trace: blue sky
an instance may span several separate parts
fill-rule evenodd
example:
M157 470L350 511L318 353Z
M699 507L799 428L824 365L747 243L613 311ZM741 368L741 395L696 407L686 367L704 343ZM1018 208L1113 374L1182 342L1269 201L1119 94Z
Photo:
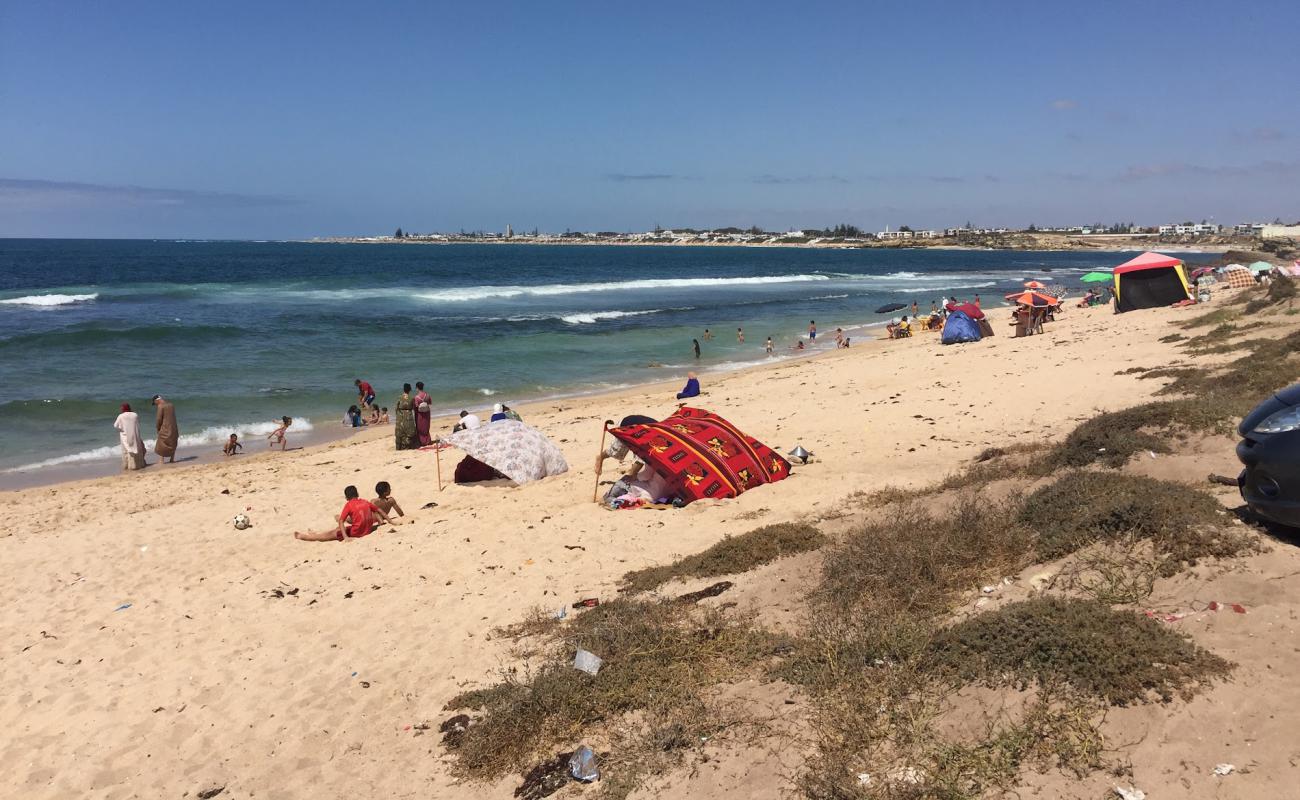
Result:
M774 230L849 222L865 227L1091 222L1300 218L1300 53L1300 4L1293 2L684 3L26 2L0 4L0 236L269 238L465 229L644 230L656 225L760 225Z

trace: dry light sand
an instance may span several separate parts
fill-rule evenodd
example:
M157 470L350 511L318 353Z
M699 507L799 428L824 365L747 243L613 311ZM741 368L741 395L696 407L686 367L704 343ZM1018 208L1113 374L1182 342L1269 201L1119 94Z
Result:
M490 638L491 628L519 620L532 606L558 608L584 596L610 597L622 573L696 551L761 524L829 516L854 490L934 482L986 446L1063 436L1079 419L1148 399L1160 384L1117 371L1167 363L1176 349L1156 340L1195 311L1166 309L1113 316L1108 309L1070 310L1043 335L1014 340L1000 310L995 339L943 348L932 333L713 378L697 402L784 452L799 441L818 457L788 480L729 501L701 502L679 511L608 512L590 502L601 420L636 413L664 416L674 408L673 385L521 408L524 418L557 441L571 464L570 473L527 486L436 487L432 453L394 451L389 430L306 450L190 467L153 467L142 473L7 493L0 661L9 686L0 702L0 797L179 797L224 784L224 797L509 797L517 779L479 788L454 783L436 735L415 735L408 725L440 722L449 696L489 682L510 661L508 643ZM1175 708L1117 711L1137 782L1153 797L1280 797L1297 790L1294 672L1297 557L1290 546L1278 546L1247 569L1227 575L1224 600L1249 603L1251 613L1197 622L1198 641L1241 665L1230 683ZM367 493L378 480L389 480L411 523L341 544L295 542L291 531L328 525L349 482ZM723 758L698 775L669 777L660 796L781 796L784 761L761 754ZM1235 475L1237 467L1227 439L1197 455L1190 469ZM1255 767L1220 780L1204 773L1220 761ZM1076 796L1068 784L1038 780L1044 796ZM1098 797L1107 787L1102 775L1077 796ZM778 592L768 566L753 585ZM237 532L230 521L242 511L255 527Z

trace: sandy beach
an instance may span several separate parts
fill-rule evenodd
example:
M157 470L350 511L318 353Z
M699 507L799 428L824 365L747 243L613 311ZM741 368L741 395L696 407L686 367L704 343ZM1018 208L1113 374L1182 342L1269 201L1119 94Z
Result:
M1201 309L1161 309L1115 315L1106 307L1079 310L1071 303L1045 335L1014 339L1001 309L993 316L997 336L977 344L944 347L927 332L901 341L866 341L812 358L710 376L695 405L717 412L782 453L799 443L816 455L787 480L726 501L701 501L681 510L612 512L590 502L602 421L638 412L662 418L675 408L676 383L520 407L523 418L556 441L572 467L567 474L522 487L493 485L437 487L433 452L394 451L390 427L302 450L13 491L4 540L3 664L12 685L0 703L4 764L0 795L11 797L184 797L221 785L223 797L510 797L518 776L483 787L456 783L435 731L448 698L521 665L492 628L518 621L535 607L557 610L585 597L611 598L623 573L698 551L763 523L834 520L855 492L932 484L990 446L1061 439L1079 420L1150 399L1162 383L1122 372L1181 359L1176 343L1159 339ZM1289 667L1300 596L1290 578L1300 567L1293 548L1280 546L1223 572L1204 569L1164 589L1201 597L1221 590L1252 609L1246 616L1218 616L1195 629L1198 642L1240 665L1232 681L1170 708L1123 708L1115 741L1150 797L1280 797L1296 785L1296 747L1280 712L1300 702ZM707 768L668 776L644 797L782 797L800 747L740 748L721 745ZM351 483L368 495L379 480L387 480L407 514L404 524L343 544L296 542L292 531L327 526ZM1231 439L1221 436L1186 454L1151 461L1164 477L1202 481L1207 471L1236 475ZM740 597L779 618L791 604L794 565L755 571ZM1108 788L1105 775L1081 782L1038 776L1027 789L1045 797L1098 797ZM1220 782L1203 774L1218 761L1252 766ZM248 531L231 527L238 512L252 518ZM441 462L447 480L458 454L453 450ZM1218 497L1235 506L1233 489L1219 486ZM1294 328L1289 317L1269 335Z

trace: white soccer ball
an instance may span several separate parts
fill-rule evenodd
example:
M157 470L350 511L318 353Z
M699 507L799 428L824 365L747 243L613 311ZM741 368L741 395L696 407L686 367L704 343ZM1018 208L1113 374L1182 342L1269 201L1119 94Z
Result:
M252 523L250 519L246 514L240 513L233 518L233 525L238 530L244 530L250 527Z

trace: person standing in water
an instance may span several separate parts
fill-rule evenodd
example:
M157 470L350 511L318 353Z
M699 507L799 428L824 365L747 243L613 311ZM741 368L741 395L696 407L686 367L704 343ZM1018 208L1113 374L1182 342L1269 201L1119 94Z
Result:
M374 388L366 381L359 378L354 380L354 384L357 388L360 406L363 410L368 408L374 403L376 395Z
M168 462L174 463L179 439L179 430L173 405L160 395L154 395L151 402L156 408L156 426L157 436L154 449L157 455Z
M707 341L712 339L713 336L709 328L704 329L702 338Z
M698 360L701 356L701 348L698 339L693 339L692 342L693 342L694 356Z
M810 342L814 342L816 338L817 334L816 324L815 321L810 321L808 331L809 338Z
M743 328L737 327L737 339L738 343L743 344L744 342L744 337Z
M765 349L767 355L772 355L774 350L774 345L771 336L766 338Z

